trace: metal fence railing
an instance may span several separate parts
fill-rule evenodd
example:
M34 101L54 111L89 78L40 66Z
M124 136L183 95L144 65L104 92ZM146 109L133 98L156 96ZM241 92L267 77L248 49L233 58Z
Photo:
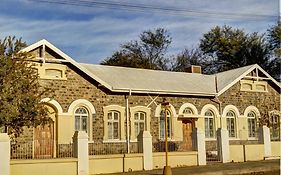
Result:
M125 143L89 143L89 155L99 155L116 154L123 154L127 152L127 148Z
M165 152L166 148L165 142L164 141L161 141L153 143L153 152ZM179 145L175 142L168 142L168 151L170 152L181 151L181 149L179 149Z
M34 141L18 141L14 142L11 142L11 159L41 159L58 158L62 158L73 157L73 147L72 143L68 144L57 144L53 142L55 141L42 141L38 142Z

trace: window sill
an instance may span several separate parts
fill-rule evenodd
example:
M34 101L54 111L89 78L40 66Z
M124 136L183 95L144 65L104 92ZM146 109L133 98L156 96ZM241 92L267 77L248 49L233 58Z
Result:
M257 141L259 139L257 138L248 138L247 140Z
M234 141L240 140L240 138L232 137L230 137L229 140L236 140Z
M218 139L214 138L205 138L205 141L216 141Z
M173 142L177 140L168 138L168 141ZM159 139L159 141L164 142L165 142L165 139Z
M103 143L126 143L126 140L104 140Z

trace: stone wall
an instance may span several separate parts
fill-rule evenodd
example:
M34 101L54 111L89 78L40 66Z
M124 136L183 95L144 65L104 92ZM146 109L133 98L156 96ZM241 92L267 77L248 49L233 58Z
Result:
M93 117L93 130L92 140L96 142L102 142L104 134L103 107L110 105L119 105L125 107L125 98L128 93L112 93L99 84L99 83L85 75L84 73L69 64L66 73L67 80L49 80L45 79L41 81L42 86L47 87L51 89L46 96L55 99L62 106L63 112L69 112L68 109L72 102L78 99L85 99L91 102L95 108L96 113ZM268 92L244 92L240 91L240 84L236 83L219 97L222 102L222 109L227 105L231 104L237 107L240 114L243 114L246 108L251 105L256 106L260 111L263 116L268 111L276 109L276 110L280 110L280 95L274 88L269 85L268 88ZM171 104L172 104L177 112L184 103L191 103L196 106L199 113L204 105L209 104L213 104L218 110L219 108L218 103L214 102L214 99L205 97L160 95L133 94L128 97L129 103L129 107L140 106L147 106L151 103L152 99L156 98L155 102L160 105L164 97ZM153 137L153 142L155 143L159 142L159 118L155 116L156 105L153 102L149 107L151 110L151 116L150 130ZM180 142L177 142L177 147L181 147Z

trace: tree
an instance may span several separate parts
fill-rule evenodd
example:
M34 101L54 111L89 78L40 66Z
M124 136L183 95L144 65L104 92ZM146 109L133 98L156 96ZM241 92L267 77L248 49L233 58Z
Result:
M268 30L267 37L268 42L270 46L270 49L272 53L272 61L270 64L271 69L269 71L270 74L274 76L278 81L281 81L281 74L280 76L281 70L280 72L281 64L281 24L279 21L277 24L273 26Z
M184 72L192 65L198 65L202 67L203 70L204 68L206 63L204 61L202 53L198 48L194 49L190 49L190 50L186 48L183 52L179 54L175 57L173 62L172 65L172 71L183 72Z
M258 64L262 67L268 72L272 63L271 55L269 45L266 40L264 36L257 33L246 34L243 30L239 29L234 29L229 26L224 26L222 27L216 26L206 33L200 41L199 47L202 51L208 63L207 69L209 73L213 73L223 71L240 67L252 64Z
M281 57L281 22L276 23L278 24L272 26L268 31L267 38L270 45L271 50L273 50L274 54L279 57Z
M132 41L121 45L121 50L116 52L110 57L103 61L101 64L106 65L111 65L129 67L143 68L150 69L167 70L168 68L167 64L169 61L165 56L167 50L172 40L167 31L162 28L157 28L159 29L143 31L140 35L140 41Z
M49 121L49 117L47 117L47 110L44 106L44 104L40 103L41 97L45 91L41 89L43 88L39 85L38 76L36 70L32 68L32 64L28 60L30 56L26 53L18 53L19 50L26 46L26 43L21 40L14 37L7 37L0 41L0 126L6 130L3 132L8 132L17 136L22 132L24 126L30 127L34 127L40 124L44 124Z

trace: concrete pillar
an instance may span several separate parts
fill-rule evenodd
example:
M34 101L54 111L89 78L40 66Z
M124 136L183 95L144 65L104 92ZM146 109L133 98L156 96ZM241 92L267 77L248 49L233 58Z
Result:
M219 128L217 132L217 143L218 155L222 163L225 163L230 162L230 158L229 143L229 133L227 129Z
M78 175L88 175L89 173L89 162L88 145L88 136L86 132L84 131L75 131L73 138L73 145L74 157L78 158L78 165L77 169L78 171Z
M153 168L153 163L152 146L152 137L149 131L144 131L142 135L142 142L141 140L143 151L143 160L144 170L152 170Z
M264 144L264 157L270 157L271 155L271 145L270 134L270 130L267 126L263 126L259 128L259 143Z
M0 175L9 175L10 173L10 139L7 133L0 133Z
M206 156L205 139L205 133L199 129L198 128L194 128L196 129L193 129L192 136L192 142L193 150L196 150L198 153L198 165L206 165Z

